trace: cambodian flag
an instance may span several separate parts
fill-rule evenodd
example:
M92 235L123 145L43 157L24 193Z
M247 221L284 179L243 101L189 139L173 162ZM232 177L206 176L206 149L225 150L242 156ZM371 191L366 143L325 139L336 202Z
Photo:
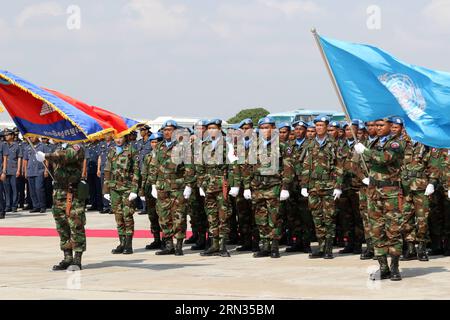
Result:
M99 107L91 106L56 91L39 87L7 71L0 70L0 99L20 131L25 136L39 135L53 139L57 141L78 142L101 138L106 133L111 132L118 136L123 136L134 130L140 123L136 121L120 116Z

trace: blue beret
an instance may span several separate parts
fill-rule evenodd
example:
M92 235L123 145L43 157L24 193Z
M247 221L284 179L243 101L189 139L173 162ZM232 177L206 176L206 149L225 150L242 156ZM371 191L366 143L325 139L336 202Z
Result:
M280 129L284 127L287 127L290 131L291 129L291 125L287 122L280 122L277 126L278 129Z
M330 127L341 128L341 126L339 122L337 121L331 121L329 124Z
M258 122L258 126L260 126L264 124L273 124L273 125L275 124L275 120L271 117L267 116L263 118L261 118Z
M364 123L360 120L358 119L352 119L352 125L358 126L358 127L362 124Z
M213 125L221 126L222 124L222 120L218 119L211 119L207 121L206 122L206 126Z
M315 125L318 122L324 122L328 124L330 122L330 118L328 116L324 115L321 115L317 116L313 121Z
M208 120L200 120L196 122L195 125L196 126L208 126L206 125L207 121Z
M239 123L238 128L242 128L242 126L247 125L253 125L253 123L252 119L248 118L247 118L245 119L244 119Z
M154 134L150 135L149 139L150 141L154 140L158 140L159 141L163 139L163 137L161 133L159 132L155 132L157 133L152 133Z
M311 121L312 122L308 122L308 128L315 128L315 123Z
M401 118L397 116L392 116L394 117L390 117L388 121L389 122L396 124L403 125L403 121L402 118Z
M163 123L162 128L163 129L170 126L174 127L175 129L178 128L178 125L176 121L174 120L168 120Z
M292 127L295 128L297 126L302 126L306 128L308 127L308 124L303 121L299 120L298 121L294 121L292 124Z

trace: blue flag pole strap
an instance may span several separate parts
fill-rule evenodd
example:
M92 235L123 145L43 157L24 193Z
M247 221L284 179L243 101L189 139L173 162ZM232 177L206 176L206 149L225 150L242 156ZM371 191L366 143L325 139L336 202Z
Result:
M351 121L345 102L341 93L340 89L328 60L321 44L319 35L316 29L313 27L311 31L313 35L322 57L324 62L330 78L341 106L345 114L348 123L351 123ZM361 154L362 164L365 172L369 177L369 171L364 158ZM352 128L351 132L353 137L356 142L358 140Z

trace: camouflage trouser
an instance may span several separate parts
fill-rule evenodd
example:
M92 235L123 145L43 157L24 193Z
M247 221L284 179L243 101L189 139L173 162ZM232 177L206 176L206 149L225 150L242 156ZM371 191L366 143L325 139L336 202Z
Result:
M110 190L111 204L111 211L115 216L116 223L119 236L133 236L134 232L134 218L133 218L135 202L133 201L131 202L127 200L131 191L124 191Z
M313 219L310 211L308 207L308 198L303 197L299 192L292 191L290 200L290 206L287 215L287 224L292 233L296 238L300 237L305 242L309 242L313 239L314 226Z
M259 233L258 228L255 221L255 216L251 200L246 200L243 196L243 190L240 190L239 195L234 199L238 217L238 226L241 239L245 239L250 240L252 239L259 240Z
M389 254L392 256L400 256L402 252L402 240L401 227L403 219L399 206L399 195L401 191L399 187L389 187L379 188L369 187L367 195L368 197L368 215L371 228L371 236L374 246L375 256L384 256Z
M310 193L308 198L309 202L309 206L313 219L315 227L316 236L319 244L319 251L324 251L325 247L325 239L334 239L335 235L336 222L335 203L334 199L330 191L325 194L321 193L313 192Z
M343 237L347 238L348 242L362 243L364 239L364 230L363 223L360 212L358 190L354 189L348 189L344 190L339 200L337 200L337 205L340 209L341 224L343 228Z
M253 191L252 196L252 201L255 212L255 222L258 227L261 240L280 240L282 235L282 224L283 222L279 214L280 200L279 201L280 191L279 185L274 187L260 188Z
M158 189L158 197L156 203L156 208L159 218L159 222L165 238L169 238L184 239L185 237L187 225L186 216L187 201L183 198L183 190L163 191Z
M364 236L366 240L366 241L370 240L370 227L368 215L368 199L367 195L368 189L366 186L359 188L359 209L361 216L364 228Z
M151 196L146 194L145 197L146 206L146 210L150 223L150 229L152 234L158 234L161 232L161 228L159 224L159 220L158 215L156 209L156 199Z
M403 224L401 227L405 241L410 242L423 242L427 240L429 208L429 197L424 195L424 190L419 191L405 190L403 209Z
M225 200L222 190L215 192L210 192L206 193L205 202L205 209L207 216L209 227L209 232L213 238L227 238L229 234L230 230L230 224L231 208L229 200Z
M447 197L447 192L441 187L443 186L438 186L433 194L432 193L430 204L430 210L428 222L429 224L429 231L431 239L437 241L446 240L450 241L450 202Z
M56 188L53 193L53 204L52 211L56 224L56 228L60 238L60 246L61 250L72 249L77 252L82 252L86 251L86 241L85 228L86 220L84 207L84 203L77 199L76 191L75 193L74 191L72 204L69 216L66 215L67 197L67 192Z
M193 233L199 232L200 233L206 233L208 225L207 218L205 210L204 202L204 198L199 195L199 188L193 188L192 194L189 200L188 206L187 210L190 217L190 222L191 228Z

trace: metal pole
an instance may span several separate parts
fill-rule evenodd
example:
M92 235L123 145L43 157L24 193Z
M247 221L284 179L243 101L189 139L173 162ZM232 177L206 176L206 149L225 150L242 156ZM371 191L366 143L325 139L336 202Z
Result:
M348 123L351 125L351 120L348 111L341 93L337 83L333 72L331 68L328 60L325 54L322 46L320 42L319 35L314 27L311 31L315 39L317 45L321 54L323 60L326 66L327 71L329 75L339 101L344 112ZM363 156L361 153L361 157L363 166L368 178L369 176L369 171ZM352 128L351 132L356 144L357 138Z
M54 177L53 176L45 163L45 162L46 161L42 162L49 175L53 180L54 181L56 181ZM25 137L25 138L28 142L31 147L35 153L36 154L37 152L34 146L31 142L28 137Z

